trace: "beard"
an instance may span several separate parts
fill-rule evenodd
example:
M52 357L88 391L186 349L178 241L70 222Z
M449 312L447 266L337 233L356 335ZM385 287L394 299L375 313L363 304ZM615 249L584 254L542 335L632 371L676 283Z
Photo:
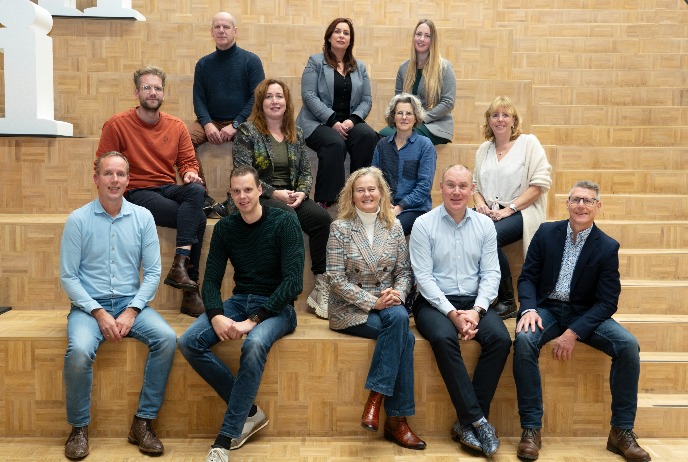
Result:
M139 99L140 103L140 106L144 109L148 110L152 110L154 111L159 109L162 105L164 100L163 99L151 100L150 100L142 98Z

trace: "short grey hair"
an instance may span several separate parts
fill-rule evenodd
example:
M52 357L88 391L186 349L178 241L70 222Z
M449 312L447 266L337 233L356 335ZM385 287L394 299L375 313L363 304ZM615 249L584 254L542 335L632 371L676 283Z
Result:
M599 184L589 180L582 180L575 183L569 192L568 196L570 199L573 189L580 188L587 189L595 192L595 197L599 202L600 198L600 189Z
M402 103L408 103L412 106L415 118L414 127L415 128L422 124L425 118L425 112L419 99L414 95L407 93L402 93L394 96L390 101L385 113L385 120L389 127L395 127L395 122L394 118L397 104Z

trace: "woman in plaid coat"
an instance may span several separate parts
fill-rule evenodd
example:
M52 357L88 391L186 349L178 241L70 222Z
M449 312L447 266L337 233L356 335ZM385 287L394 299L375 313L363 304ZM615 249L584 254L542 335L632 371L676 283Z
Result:
M330 329L348 334L377 340L365 386L370 392L363 414L361 424L366 430L377 431L379 426L379 411L383 401L387 417L384 427L385 438L407 448L424 449L426 444L411 431L405 418L415 413L413 382L413 354L415 339L409 328L409 317L403 304L411 286L411 272L408 249L401 225L392 212L389 188L379 168L369 167L360 169L351 174L339 196L339 211L337 220L332 223L327 247L326 272L330 286L329 301Z

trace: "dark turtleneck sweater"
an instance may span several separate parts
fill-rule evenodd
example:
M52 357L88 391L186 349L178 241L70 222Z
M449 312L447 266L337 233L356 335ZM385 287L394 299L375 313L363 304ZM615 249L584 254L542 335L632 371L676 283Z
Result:
M193 92L194 110L198 120L202 126L212 121L220 121L236 120L240 123L246 120L251 112L254 101L254 89L265 77L261 60L257 55L241 48L235 44L227 50L218 50L205 56L198 61L195 68Z

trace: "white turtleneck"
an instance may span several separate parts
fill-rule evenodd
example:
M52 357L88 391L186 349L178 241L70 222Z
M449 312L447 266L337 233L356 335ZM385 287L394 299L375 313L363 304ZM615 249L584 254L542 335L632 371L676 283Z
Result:
M378 207L377 211L373 213L364 212L359 209L355 207L357 214L361 221L366 232L369 242L372 248L374 236L375 221L376 221L380 208Z

